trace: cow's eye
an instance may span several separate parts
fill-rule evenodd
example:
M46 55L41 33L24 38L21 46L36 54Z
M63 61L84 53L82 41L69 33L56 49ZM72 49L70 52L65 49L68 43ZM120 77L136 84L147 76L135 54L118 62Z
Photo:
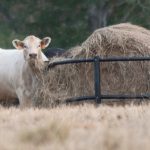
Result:
M28 47L25 45L23 45L23 48L26 49Z
M40 45L38 45L38 48L42 46Z

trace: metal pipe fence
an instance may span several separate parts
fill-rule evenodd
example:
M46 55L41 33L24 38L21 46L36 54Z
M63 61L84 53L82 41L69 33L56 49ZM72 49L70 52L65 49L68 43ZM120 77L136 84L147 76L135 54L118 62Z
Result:
M148 94L130 95L105 95L101 93L101 76L102 72L100 72L101 64L103 62L118 62L127 61L125 62L132 61L150 61L150 57L110 57L104 58L97 56L93 58L89 58L71 59L60 61L54 62L48 65L48 69L52 68L59 65L73 64L84 63L93 63L94 77L94 91L95 91L94 95L88 96L73 97L66 100L66 103L81 101L91 100L95 100L96 104L100 104L102 99L150 99L150 93Z

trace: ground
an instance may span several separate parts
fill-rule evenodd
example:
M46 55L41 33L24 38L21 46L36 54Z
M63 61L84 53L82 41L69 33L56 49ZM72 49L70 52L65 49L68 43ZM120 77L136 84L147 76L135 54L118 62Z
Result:
M102 105L98 107L88 104L89 105L75 106L61 106L56 108L48 109L33 109L33 108L21 110L21 109L13 107L9 108L0 107L0 149L3 150L28 150L26 149L35 150L77 150L125 150L129 149L134 150L142 150L140 149L149 150L150 148L150 105L140 105L112 106Z

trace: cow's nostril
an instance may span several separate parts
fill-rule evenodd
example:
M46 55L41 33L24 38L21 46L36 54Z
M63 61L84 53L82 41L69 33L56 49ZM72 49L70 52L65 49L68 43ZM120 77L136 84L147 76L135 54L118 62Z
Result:
M30 58L36 58L37 56L37 54L29 54Z

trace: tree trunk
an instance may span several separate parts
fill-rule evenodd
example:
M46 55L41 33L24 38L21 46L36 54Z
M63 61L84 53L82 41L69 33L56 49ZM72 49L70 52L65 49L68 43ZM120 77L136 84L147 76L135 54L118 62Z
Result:
M108 24L109 19L110 17L118 6L119 8L120 6L125 4L126 3L125 1L117 0L110 0L112 1L106 0L102 0L104 1L100 1L98 4L94 4L90 5L89 9L88 10L88 19L89 29L92 31L98 28L107 26Z

